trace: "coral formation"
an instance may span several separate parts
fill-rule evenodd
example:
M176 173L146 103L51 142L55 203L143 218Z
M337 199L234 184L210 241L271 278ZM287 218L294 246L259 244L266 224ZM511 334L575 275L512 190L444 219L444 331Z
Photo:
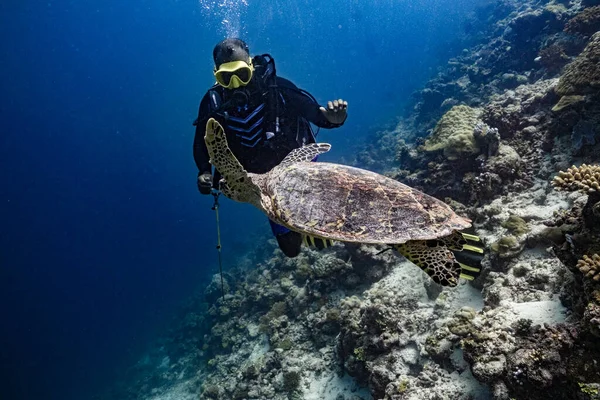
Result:
M299 372L295 371L289 371L284 373L283 374L283 387L284 391L289 392L293 392L299 388L301 380L301 376Z
M538 57L541 64L546 68L550 70L557 70L564 66L569 59L565 51L564 47L557 43L551 45L540 50Z
M573 18L569 20L565 26L564 31L572 34L591 35L600 30L600 6L586 8Z
M526 221L522 218L516 215L511 215L506 221L502 222L502 226L508 230L512 233L518 236L525 234L529 231Z
M466 156L478 154L480 150L474 137L474 132L481 110L462 105L458 105L449 110L441 119L436 126L431 135L425 142L423 146L424 150L429 152L442 150L445 157L449 160L455 160L462 156Z
M496 253L502 258L506 258L513 257L519 253L523 250L523 244L519 242L515 236L509 235L508 236L504 236L490 246L491 250Z
M592 36L591 40L584 50L573 62L566 66L564 71L556 87L556 91L560 96L571 95L580 95L588 93L597 93L600 88L600 31Z
M575 166L570 167L567 171L560 171L558 176L554 178L553 183L556 188L563 190L572 191L577 190L588 193L600 191L600 165L588 165L584 164L579 167Z
M585 277L591 279L596 282L600 282L600 255L595 254L590 257L585 254L582 259L577 262L577 268L583 273Z
M500 143L500 137L498 129L490 127L482 121L478 121L475 126L473 130L473 136L476 143L480 150L489 157L491 157L498 154Z
M552 109L552 111L557 112L567 109L577 104L579 104L585 100L585 97L580 95L568 95L561 97L559 101Z

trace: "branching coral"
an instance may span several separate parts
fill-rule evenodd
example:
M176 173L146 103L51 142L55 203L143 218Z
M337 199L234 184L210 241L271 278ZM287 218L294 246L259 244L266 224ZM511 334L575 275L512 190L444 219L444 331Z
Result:
M596 282L600 282L600 255L595 254L590 257L585 254L582 259L577 262L577 268L583 273L585 277L591 279Z
M570 191L576 191L578 190L587 193L593 193L600 190L600 165L588 165L584 164L579 167L573 166L566 171L560 171L558 176L554 178L553 185L558 189Z
M600 6L585 8L583 11L567 22L564 31L568 33L575 34L590 35L600 30Z

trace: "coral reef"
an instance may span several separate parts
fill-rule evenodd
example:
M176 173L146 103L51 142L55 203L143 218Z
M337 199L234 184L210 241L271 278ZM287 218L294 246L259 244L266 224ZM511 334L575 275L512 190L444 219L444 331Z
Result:
M124 398L162 400L170 398L272 400L297 399L357 400L482 399L600 399L600 233L600 131L600 32L596 33L598 0L544 2L503 0L488 4L468 21L472 40L419 91L396 122L374 128L372 138L350 163L373 169L446 201L459 213L469 217L486 250L480 275L472 282L463 281L455 288L440 288L415 267L383 247L338 244L321 252L305 249L296 259L286 259L272 241L225 275L225 298L216 277L191 301L166 338L132 370Z

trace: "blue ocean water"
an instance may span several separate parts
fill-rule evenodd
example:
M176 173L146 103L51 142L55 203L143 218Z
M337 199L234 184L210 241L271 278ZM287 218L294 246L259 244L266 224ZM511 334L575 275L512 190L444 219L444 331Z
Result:
M321 130L319 139L334 144L329 160L351 155L375 128L399 115L412 91L420 87L455 49L466 15L479 4L473 1L427 0L414 1L302 0L280 1L140 0L136 1L91 0L85 1L7 2L0 3L0 160L0 291L2 312L0 358L0 399L87 399L116 380L121 369L135 362L156 336L165 331L179 306L217 270L212 198L199 196L195 185L196 171L192 156L193 122L202 95L212 84L212 47L227 35L247 40L253 54L271 53L276 59L279 74L312 93L321 103L339 97L349 100L349 119L343 128L333 131ZM247 249L262 245L263 233L269 230L265 217L250 207L224 200L221 209L224 264L226 269Z

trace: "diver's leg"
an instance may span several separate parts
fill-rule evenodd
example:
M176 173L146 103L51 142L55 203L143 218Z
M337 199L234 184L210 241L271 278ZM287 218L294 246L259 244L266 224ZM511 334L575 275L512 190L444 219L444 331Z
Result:
M279 247L284 254L288 257L292 258L297 256L300 252L301 247L302 243L302 236L300 233L292 231L285 227L277 224L270 220L269 220L271 227L273 233L277 240Z
M276 238L280 248L284 254L288 257L292 258L297 256L300 252L302 241L302 235L297 232L289 231L288 233L277 235Z

